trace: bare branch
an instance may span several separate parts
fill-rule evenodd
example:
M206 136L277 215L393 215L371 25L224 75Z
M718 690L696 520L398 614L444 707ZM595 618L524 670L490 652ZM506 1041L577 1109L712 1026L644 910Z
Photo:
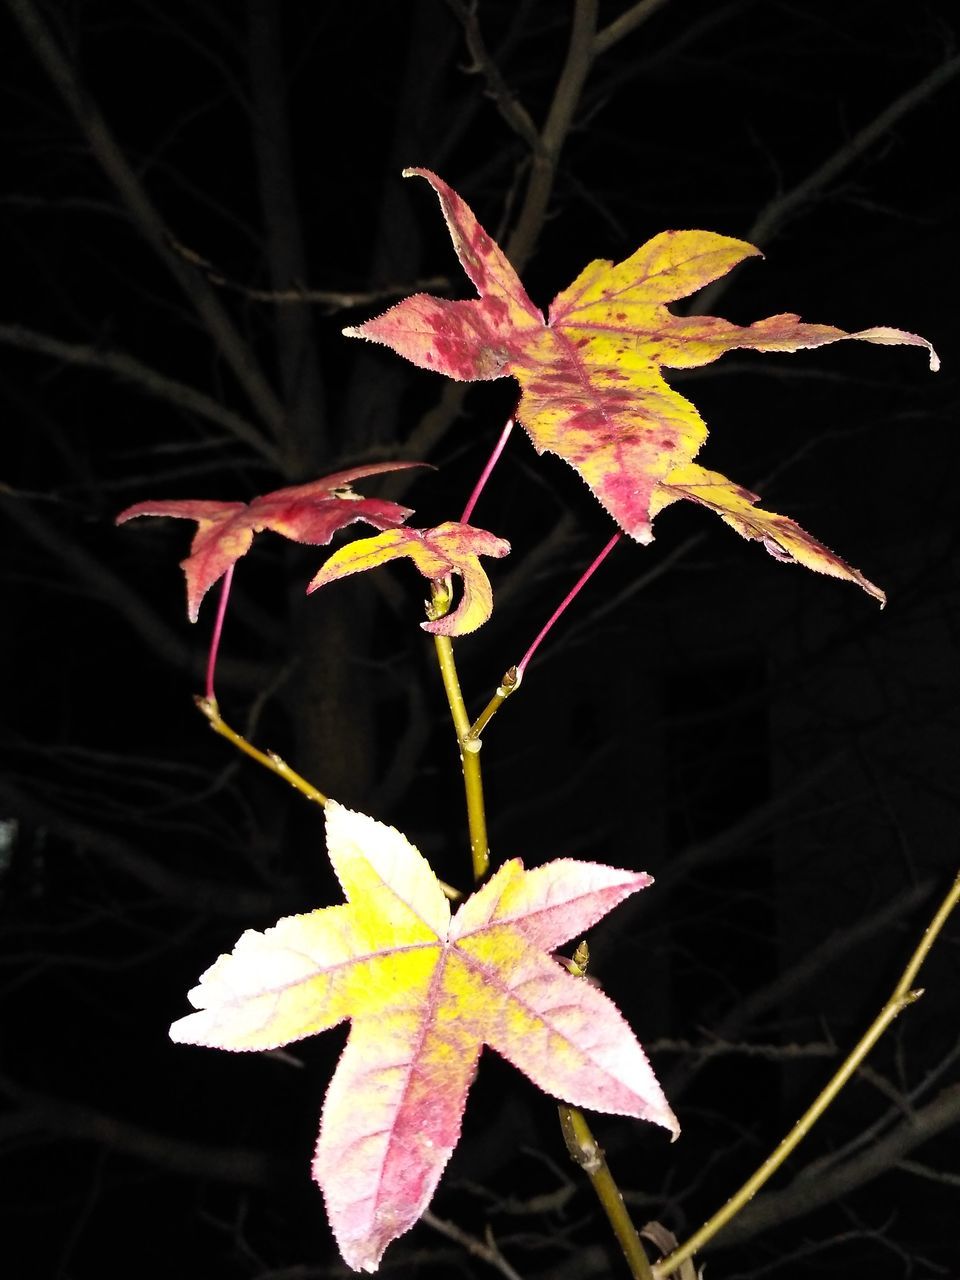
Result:
M193 387L170 378L124 352L100 348L92 345L69 342L16 325L0 325L0 342L22 349L46 355L78 366L103 370L155 397L221 426L237 439L250 446L277 467L282 465L281 456L253 424L209 396Z
M234 885L225 893L223 881L182 875L127 840L73 817L46 800L42 801L10 780L0 780L0 798L10 811L59 835L83 849L92 850L108 864L166 900L177 903L199 912L207 911L222 916L247 918L268 914L277 907L276 898L271 894Z
M113 185L140 233L171 273L265 424L277 438L283 438L286 412L256 362L255 357L209 285L170 251L171 234L135 172L127 161L104 118L85 91L32 0L6 0L29 45L72 114L98 163Z
M917 84L897 98L793 188L772 199L760 213L746 233L745 239L762 248L791 216L849 168L863 154L893 128L896 123L950 82L960 71L960 53L938 65ZM729 274L702 290L689 310L690 314L704 314L712 308L731 278Z
M900 1160L896 1167L901 1170L922 1178L960 1189L960 1174L934 1169L920 1162L909 1160Z
M251 122L265 237L265 254L273 289L284 290L305 278L307 271L301 219L293 179L293 160L286 97L286 79L283 66L279 9L274 0L247 0L248 54L254 98ZM290 463L292 471L307 469L326 453L324 442L326 409L323 382L316 354L316 336L311 313L302 308L280 307L275 314L276 351L289 417L292 452Z
M509 1280L521 1280L520 1276L502 1255L488 1226L485 1242L465 1231L454 1223L438 1217L428 1210L422 1216L422 1221L433 1230L461 1245L468 1253L486 1262Z
M898 97L796 186L771 201L756 219L746 238L762 247L795 210L839 176L857 159L892 129L897 122L950 82L960 71L960 53L937 66L917 84Z
M447 0L448 5L463 26L465 40L473 61L472 65L465 68L468 74L481 74L486 81L486 95L491 98L500 114L508 125L527 145L533 154L537 154L542 146L540 135L532 118L507 84L485 44L478 21L476 0Z
M645 21L666 4L669 0L638 0L634 5L596 34L593 47L595 56L600 55L641 26Z
M540 147L534 152L531 176L519 218L507 242L506 255L519 271L530 257L542 227L553 188L560 154L572 124L585 82L593 63L598 5L597 0L576 0L567 56L556 86L546 122L540 136Z
M954 1085L885 1136L848 1161L811 1179L798 1177L785 1189L758 1195L717 1238L709 1248L724 1248L743 1243L770 1228L806 1215L823 1206L839 1200L880 1175L898 1167L909 1152L939 1134L960 1124L960 1085Z
M80 575L100 599L116 608L153 651L165 661L176 667L189 668L192 660L188 646L137 593L75 540L64 535L54 524L43 517L34 505L6 486L0 486L0 507L32 539L51 554L55 562Z
M385 285L376 289L354 291L317 289L298 284L283 289L261 289L249 287L228 278L209 261L185 245L173 242L172 247L190 264L202 270L211 283L241 295L248 300L283 305L318 305L329 313L370 305L415 292L449 289L452 282L448 276L432 276L401 283Z
M157 1133L83 1105L24 1089L0 1075L0 1093L19 1104L19 1109L8 1116L0 1129L0 1138L7 1136L48 1135L92 1142L191 1178L210 1178L221 1182L251 1186L270 1185L276 1176L275 1162L266 1153L245 1147L203 1145Z

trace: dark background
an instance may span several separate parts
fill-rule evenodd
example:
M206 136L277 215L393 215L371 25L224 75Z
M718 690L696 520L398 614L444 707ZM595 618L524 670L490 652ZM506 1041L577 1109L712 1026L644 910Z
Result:
M365 492L404 497L423 525L457 517L516 395L507 382L460 389L339 334L427 279L435 292L471 296L429 189L399 177L406 164L436 168L505 244L530 201L531 140L517 132L518 102L539 131L555 97L575 6L553 0L316 3L8 0L0 9L3 68L0 351L3 704L0 857L3 1266L9 1276L297 1280L342 1272L308 1168L323 1091L345 1035L341 1029L271 1057L172 1047L165 1033L200 972L245 929L337 898L317 810L211 735L195 709L214 605L188 624L180 569L190 528L161 520L114 528L117 511L142 498L242 498L368 460L416 456L437 465L410 483L367 481ZM957 866L958 689L956 367L958 30L954 3L607 3L598 4L603 47L541 165L548 210L517 251L532 298L543 306L594 257L622 258L663 227L704 227L754 240L768 256L737 271L706 301L738 323L785 310L851 330L888 323L929 336L945 361L935 378L918 350L847 345L790 356L735 355L681 380L713 429L701 460L759 491L888 590L885 612L854 587L778 564L698 507L665 512L652 547L620 546L531 665L523 688L486 733L484 757L494 857L579 855L652 872L659 883L594 931L593 968L648 1047L685 1132L674 1147L648 1125L599 1117L595 1126L637 1221L659 1220L682 1239L710 1214L775 1145L882 1005ZM265 534L238 568L218 687L225 715L341 800L403 829L454 884L470 879L456 754L429 642L418 627L424 586L405 565L302 596L323 555ZM921 976L927 995L897 1022L808 1142L705 1259L709 1277L960 1277L959 932L950 925ZM434 1210L528 1278L626 1274L586 1183L564 1153L553 1104L487 1053ZM611 528L575 474L516 435L474 517L515 547L493 570L494 620L456 647L470 707L478 710ZM424 1223L388 1251L383 1269L411 1275L495 1275L488 1262ZM489 58L464 41L475 18Z

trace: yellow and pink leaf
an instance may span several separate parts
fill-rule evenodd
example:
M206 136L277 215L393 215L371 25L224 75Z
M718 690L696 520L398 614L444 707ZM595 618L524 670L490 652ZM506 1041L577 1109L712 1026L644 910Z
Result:
M331 802L326 809L328 851L347 903L282 920L264 933L249 931L205 973L189 998L198 1011L174 1024L170 1033L175 1041L239 1050L276 1047L350 1019L350 1035L325 1099L313 1172L325 1196L330 1222L344 1259L357 1270L375 1270L386 1246L415 1223L428 1205L460 1132L463 1109L483 1046L492 1047L551 1095L578 1106L652 1121L677 1134L677 1123L637 1040L613 1003L593 985L575 978L549 952L588 929L623 900L652 882L645 874L566 859L527 872L517 858L507 863L451 917L450 905L425 859L399 832Z
M679 316L666 306L688 296L760 251L744 241L698 229L659 233L623 262L593 261L552 302L547 320L533 304L509 262L458 194L432 172L413 168L404 174L423 176L436 190L458 256L480 297L470 301L447 301L420 294L400 302L379 317L343 332L387 345L416 364L467 381L513 376L523 391L516 414L539 452L553 452L576 469L620 527L640 542L650 542L655 512L679 496L703 500L674 486L666 496L658 491L671 474L693 461L707 437L707 428L695 406L667 383L661 370L700 367L737 348L788 353L851 339L886 345L903 344L927 348L933 369L940 364L930 343L918 335L883 326L850 333L833 326L806 323L794 314L775 315L743 327L711 316ZM751 538L754 523L728 511L728 523ZM860 574L851 569L841 575L877 593ZM776 538L760 538L775 556L784 546ZM788 521L802 542L821 546ZM804 564L809 560L792 552L786 557Z
M423 576L435 583L443 582L452 575L460 577L463 585L461 600L455 609L440 618L420 624L434 634L457 636L472 632L489 619L492 611L492 586L478 558L482 555L500 558L509 553L509 543L484 530L459 522L446 522L432 529L395 528L348 544L334 552L308 586L309 592L338 579L402 558L410 559Z

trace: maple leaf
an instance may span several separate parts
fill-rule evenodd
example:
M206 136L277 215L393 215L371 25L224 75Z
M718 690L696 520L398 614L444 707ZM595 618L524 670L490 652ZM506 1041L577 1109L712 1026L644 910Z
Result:
M395 528L372 537L356 540L334 552L308 586L308 593L330 582L400 558L409 558L424 576L437 583L452 574L460 576L463 582L463 594L457 608L441 618L420 624L424 629L433 633L454 636L468 634L488 620L492 611L492 587L479 559L480 555L503 557L510 551L509 543L484 530L459 522L446 522L432 529Z
M186 576L189 620L196 622L200 605L207 592L250 547L255 533L269 529L297 542L313 545L327 544L338 530L358 520L383 530L401 524L413 511L389 500L361 497L352 491L352 481L373 475L423 464L407 462L386 462L354 467L305 484L279 489L253 499L250 503L203 500L142 501L127 508L115 518L118 525L138 516L170 516L198 522L189 555L181 564Z
M760 251L747 242L707 231L668 231L658 234L621 263L595 260L551 304L547 320L530 300L509 261L458 194L428 169L407 169L403 175L425 177L437 193L458 257L480 296L476 301L450 301L418 293L380 315L343 333L383 343L420 366L466 382L514 376L523 390L516 414L539 452L556 453L579 472L604 507L627 533L644 544L652 539L651 521L657 510L685 494L674 475L692 461L707 437L707 428L694 405L665 382L661 369L702 367L734 348L789 352L851 339L886 345L903 344L927 347L934 370L940 365L932 346L918 335L882 326L849 333L833 326L805 323L795 314L779 314L742 327L716 317L674 315L666 306L693 293ZM881 591L789 521L803 545L804 555L796 558L789 540L761 539L781 559L799 559L809 567L856 581L882 599ZM744 515L744 490L713 474L711 507L742 533L774 514ZM663 483L675 485L671 494L657 494Z
M330 801L325 810L328 853L348 901L282 920L264 932L246 931L230 955L222 955L188 995L197 1011L173 1024L170 1035L177 1042L236 1050L272 1049L351 1019L350 1035L326 1095L313 1168L341 1254L353 1269L375 1271L386 1245L413 1225L425 1210L459 1136L462 1113L483 1045L492 1047L548 1093L576 1106L649 1120L677 1134L678 1126L638 1042L614 1004L592 984L572 976L549 952L587 929L623 900L652 883L648 875L563 858L527 872L518 858L507 862L451 916L449 903L425 858L397 831Z

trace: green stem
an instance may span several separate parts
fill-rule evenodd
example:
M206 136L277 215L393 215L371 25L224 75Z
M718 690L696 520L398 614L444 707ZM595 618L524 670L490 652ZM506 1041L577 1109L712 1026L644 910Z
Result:
M579 1109L561 1103L559 1108L561 1127L568 1151L573 1159L586 1173L601 1204L613 1231L622 1249L634 1280L653 1280L654 1273L635 1227L626 1209L622 1197L606 1163L603 1153Z
M221 717L215 698L207 696L195 698L197 707L206 718L214 732L228 740L239 750L281 778L312 802L325 806L328 798L289 766L275 753L262 751L255 747L242 735L230 727Z
M622 1196L605 1160L603 1152L596 1140L583 1114L578 1108L561 1103L558 1107L562 1133L570 1156L585 1172L591 1183L624 1254L634 1280L653 1280L653 1272L637 1231L625 1207ZM589 958L588 947L585 940L579 943L571 961L564 962L575 977L585 978Z
M489 848L486 824L482 777L479 754L481 746L480 738L470 737L471 725L463 697L455 662L452 642L449 636L434 635L435 645L441 675L458 741L463 775L474 881L478 884L485 879L489 871ZM449 584L435 582L428 612L432 621L444 616L450 607L451 593Z
M890 997L856 1046L813 1103L769 1157L730 1199L688 1240L653 1267L654 1280L662 1280L671 1275L719 1232L748 1202L796 1148L859 1067L878 1040L899 1014L923 994L922 989L912 989L913 980L945 922L960 900L960 873L935 914Z
M295 771L276 752L264 752L255 747L241 734L229 726L221 717L215 698L197 696L195 700L197 706L215 732L230 742L240 751L282 779L307 799L324 807L330 799ZM439 881L442 891L449 900L456 902L462 897L461 892L443 881Z
M503 677L495 693L481 713L470 727L466 736L468 741L479 741L482 732L503 703L519 686L520 678L516 667L510 667Z

